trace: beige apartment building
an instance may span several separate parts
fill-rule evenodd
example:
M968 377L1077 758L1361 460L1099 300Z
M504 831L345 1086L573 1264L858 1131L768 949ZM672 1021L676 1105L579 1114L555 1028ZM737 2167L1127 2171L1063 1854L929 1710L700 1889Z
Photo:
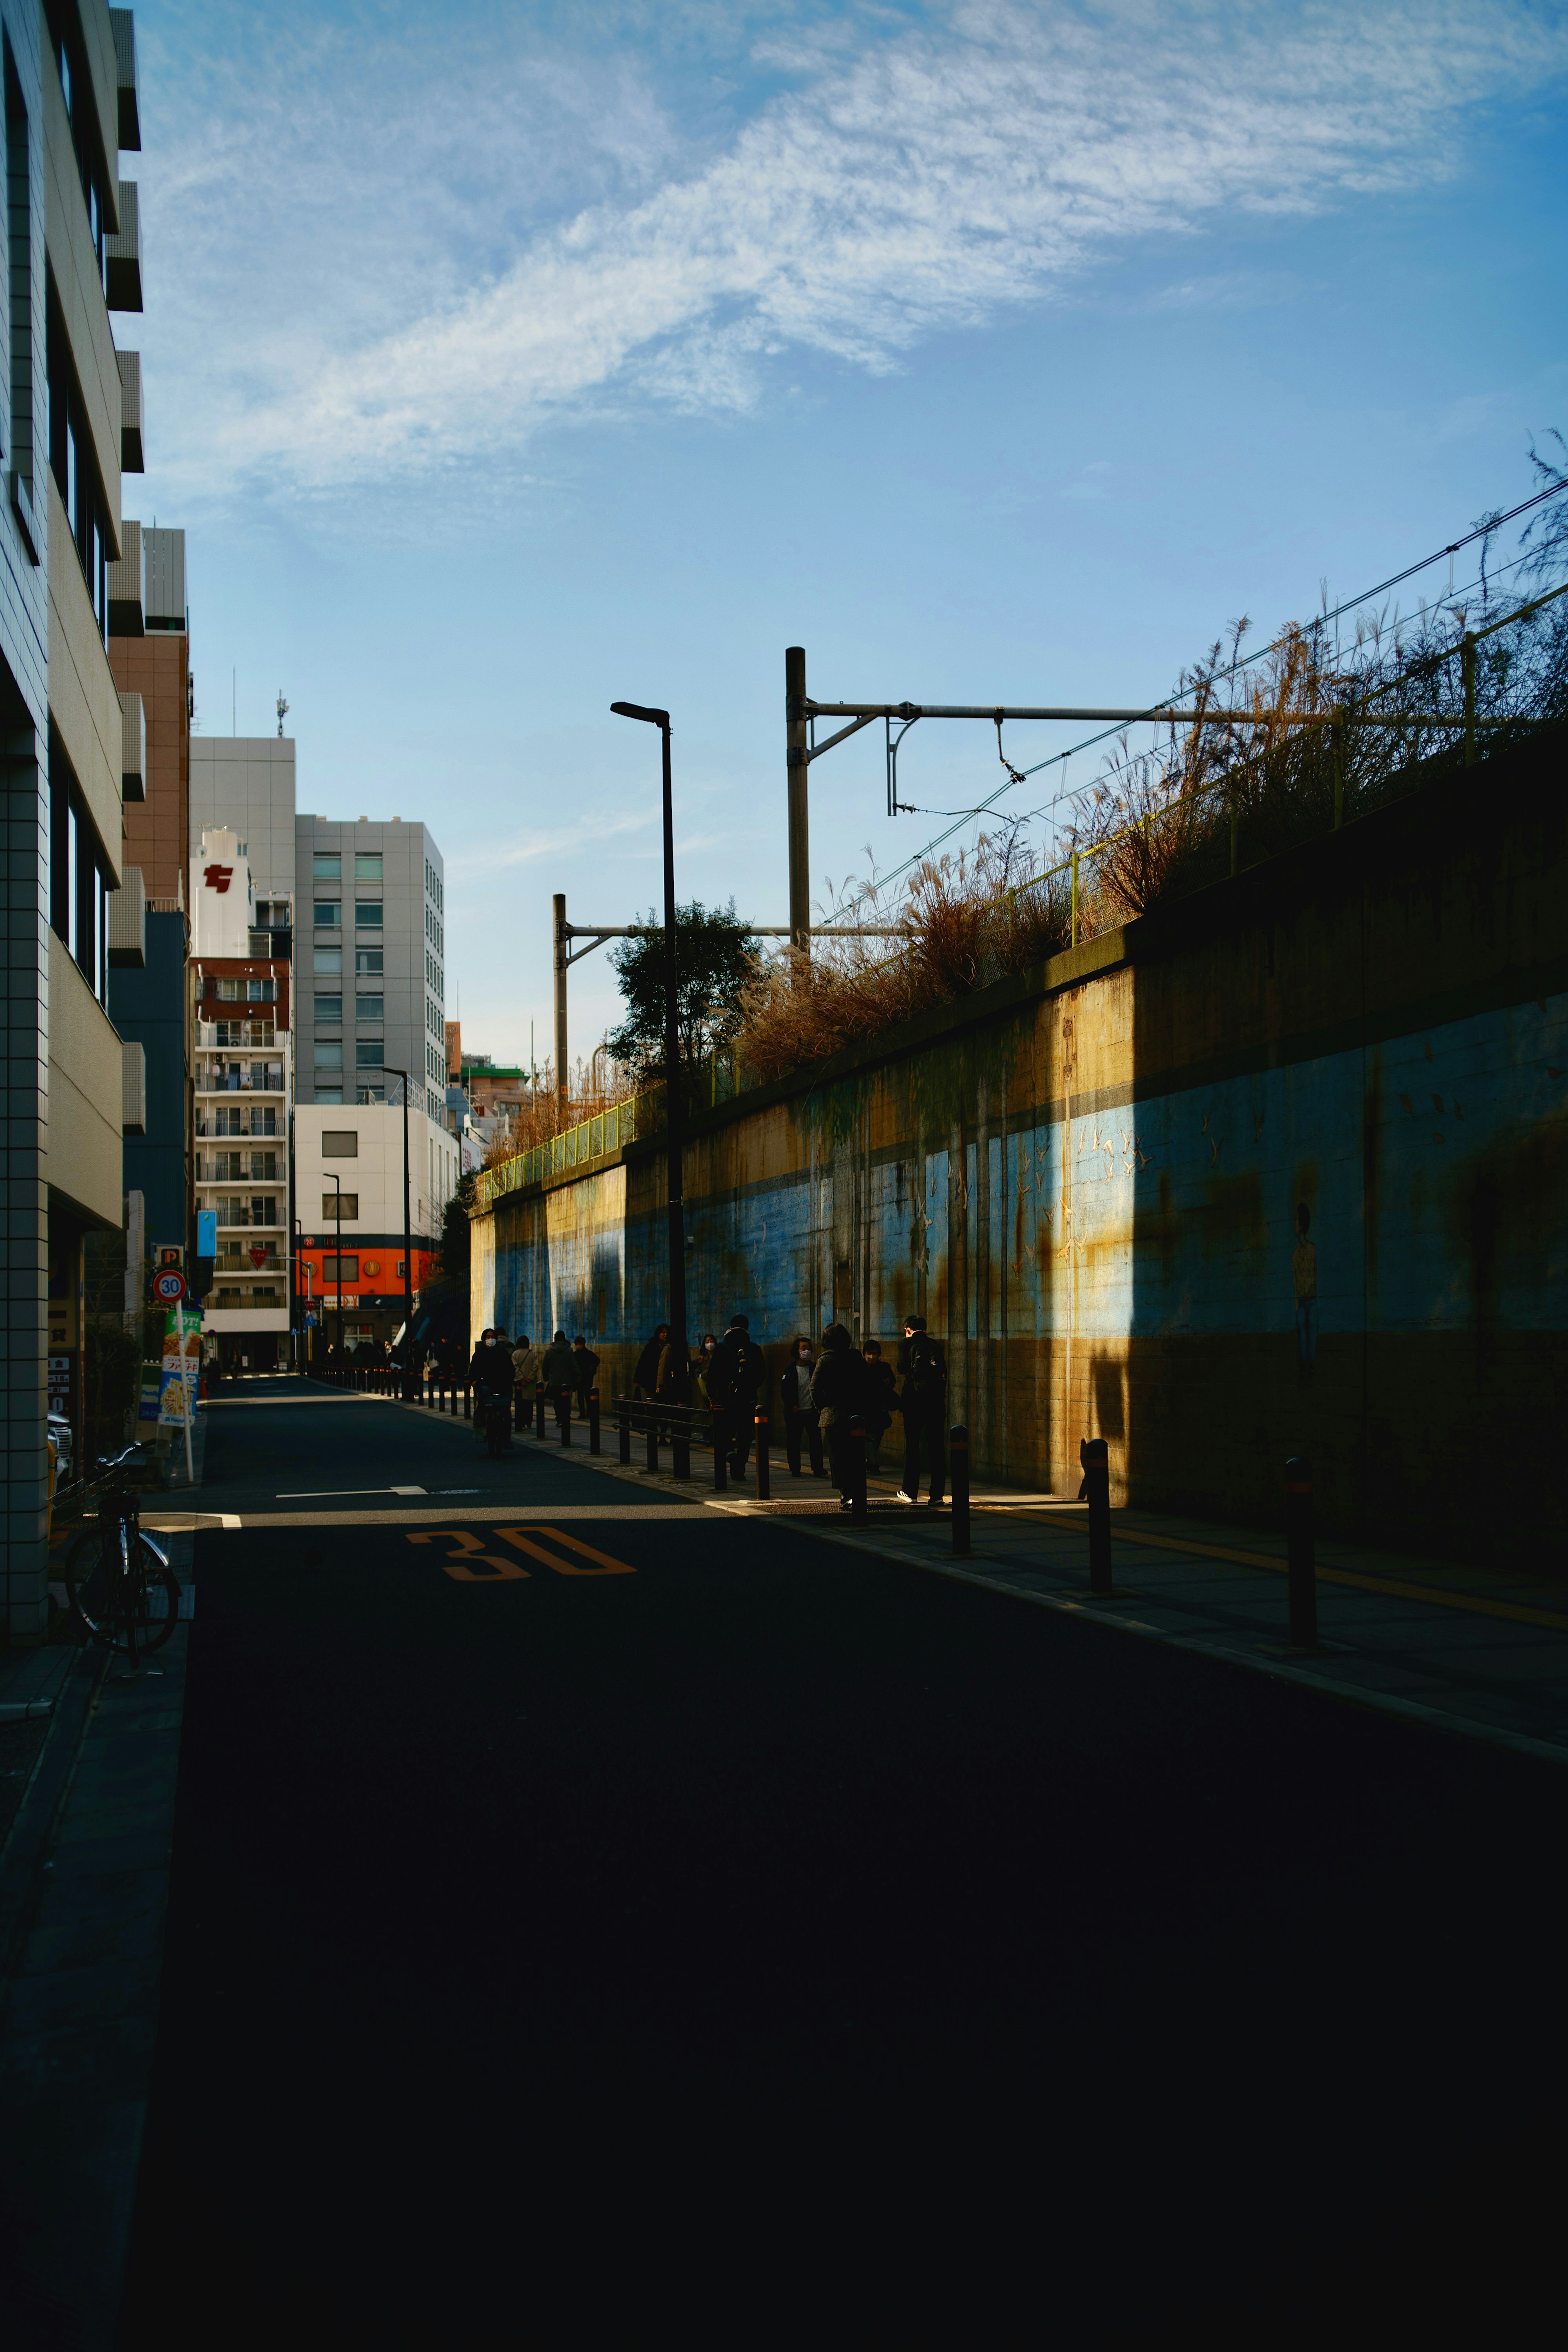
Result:
M121 698L107 650L116 601L142 576L139 534L121 521L121 474L127 454L140 463L140 373L116 348L110 315L142 308L137 186L120 173L121 151L141 146L132 17L97 0L0 1L5 56L9 336L4 412L5 497L0 535L0 694L6 705L7 965L6 1507L4 1540L5 1629L12 1643L42 1639L47 1622L45 1397L54 1395L79 1423L85 1241L93 1231L118 1235L124 1223L121 1136L142 1114L141 1047L128 1053L108 1012L112 904L129 881L122 848L124 779L135 772L143 735L137 698ZM138 948L135 906L116 905L115 942L131 958Z

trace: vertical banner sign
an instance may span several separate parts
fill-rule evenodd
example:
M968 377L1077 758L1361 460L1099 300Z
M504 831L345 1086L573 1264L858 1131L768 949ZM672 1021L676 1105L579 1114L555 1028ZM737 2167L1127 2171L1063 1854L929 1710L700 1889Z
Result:
M184 1427L188 1483L194 1483L190 1433L194 1416L200 1368L201 1311L177 1306L166 1313L159 1416L160 1425Z

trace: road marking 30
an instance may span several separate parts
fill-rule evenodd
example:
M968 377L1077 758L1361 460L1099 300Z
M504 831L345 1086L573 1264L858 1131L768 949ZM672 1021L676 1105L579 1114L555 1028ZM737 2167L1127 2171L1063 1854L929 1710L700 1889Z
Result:
M458 1548L440 1562L447 1575L458 1581L486 1582L500 1579L515 1580L528 1577L531 1571L513 1560L487 1554L483 1549L483 1538L469 1530L458 1529L406 1531L406 1539L416 1546L447 1539Z
M636 1572L633 1565L607 1556L563 1531L552 1528L539 1528L533 1532L598 1564L584 1568L555 1558L518 1528L499 1528L496 1535L565 1576L600 1576Z
M407 1541L420 1546L446 1540L456 1548L440 1561L447 1574L456 1581L479 1582L528 1578L531 1572L520 1562L485 1551L485 1538L467 1528L405 1530ZM496 1528L495 1535L563 1576L595 1577L636 1572L634 1566L605 1554L560 1529L541 1527L531 1531L595 1564L588 1567L556 1557L520 1528Z

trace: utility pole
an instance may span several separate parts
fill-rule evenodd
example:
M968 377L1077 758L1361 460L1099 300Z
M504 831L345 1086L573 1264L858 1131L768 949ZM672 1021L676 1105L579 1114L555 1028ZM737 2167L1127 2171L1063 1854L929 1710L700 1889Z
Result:
M810 907L807 727L805 648L796 646L785 649L787 775L789 924L792 944L798 952L810 954Z
M404 1326L402 1392L405 1398L412 1394L409 1368L412 1347L412 1316L413 1310L408 1110L409 1073L384 1066L391 1074L400 1077L403 1085L403 1179L405 1321Z
M664 925L668 1234L670 1341L676 1373L676 1402L683 1406L688 1402L687 1324L683 1187L683 1106L678 1015L679 978L671 772L670 721L668 711L617 701L611 706L613 712L658 726L661 735L665 921ZM556 901L564 925L564 898Z
M554 975L554 1045L556 1092L563 1106L568 1092L567 977L568 955L565 894L557 894L552 898Z

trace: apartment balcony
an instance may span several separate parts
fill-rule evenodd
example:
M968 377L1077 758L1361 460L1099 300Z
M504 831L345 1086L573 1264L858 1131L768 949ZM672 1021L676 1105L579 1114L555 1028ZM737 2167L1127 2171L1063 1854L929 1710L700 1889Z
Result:
M256 1108L248 1113L249 1123L244 1126L231 1125L228 1121L239 1119L244 1114L238 1111L216 1114L210 1118L198 1116L194 1126L197 1139L226 1139L237 1142L252 1139L281 1141L278 1122L280 1115L278 1111Z
M195 1182L205 1186L250 1183L286 1184L288 1180L287 1152L221 1150L196 1154Z
M278 1039L275 1017L199 1020L197 1025L197 1046L208 1048L269 1049L276 1047Z
M286 1092L285 1076L281 1064L258 1065L244 1069L197 1066L194 1086L198 1095L254 1093L283 1096Z

